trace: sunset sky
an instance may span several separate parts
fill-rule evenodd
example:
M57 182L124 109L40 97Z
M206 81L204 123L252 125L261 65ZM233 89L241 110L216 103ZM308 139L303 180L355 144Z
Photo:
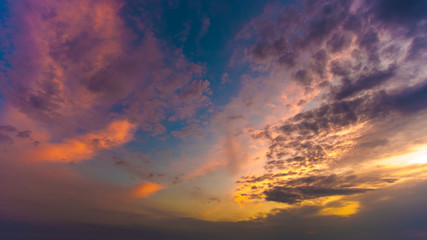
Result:
M233 0L0 0L0 239L10 240L187 239L234 239L423 240L427 237L427 0L291 0L287 1Z

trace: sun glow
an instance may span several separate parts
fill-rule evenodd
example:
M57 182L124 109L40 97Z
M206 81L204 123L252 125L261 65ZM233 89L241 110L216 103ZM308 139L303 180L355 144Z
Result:
M391 165L400 165L421 164L427 164L427 145L423 145L414 148L412 149L414 150L409 153L393 157L386 160L384 161Z
M344 201L340 203L340 206L328 207L322 208L318 214L323 216L328 215L333 215L345 217L352 215L358 212L360 206L359 202L355 201Z

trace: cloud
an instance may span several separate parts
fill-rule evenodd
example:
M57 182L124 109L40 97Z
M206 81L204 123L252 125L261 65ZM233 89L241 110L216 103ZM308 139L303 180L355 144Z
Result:
M1 125L0 127L0 131L10 132L14 132L18 130L14 127L10 125Z
M254 85L259 81L258 89L246 92L249 106L254 110L258 104L264 103L264 107L259 108L265 117L265 123L252 131L253 140L261 144L267 143L263 172L243 176L238 180L239 188L235 194L244 194L253 199L262 199L293 204L326 196L367 194L376 183L375 177L365 182L350 186L336 182L332 185L305 183L295 186L288 181L294 177L287 172L296 172L301 176L300 181L304 180L304 176L320 177L326 171L340 173L342 168L347 168L385 157L381 152L405 153L411 143L398 145L410 139L417 139L419 145L425 142L424 128L417 133L409 126L419 126L417 121L424 116L427 109L425 96L427 75L420 67L426 56L423 52L425 17L416 9L424 4L419 1L408 2L380 1L373 3L362 1L329 1L325 2L305 1L301 5L292 7L275 4L267 5L263 13L245 26L236 39L243 44L242 54L253 72L245 74L255 76L249 82ZM287 104L275 104L275 89L287 89L280 96ZM268 109L272 104L277 112L283 112L273 119ZM267 94L263 95L263 87L272 85ZM297 86L289 91L290 82L296 82ZM289 19L290 15L301 15L306 17ZM399 123L406 127L397 129ZM392 27L397 18L399 23ZM417 55L413 49L420 49Z
M37 147L33 150L35 155L32 157L42 161L66 161L68 162L86 160L91 158L96 154L98 150L107 149L114 147L119 146L128 142L132 139L135 128L135 125L125 120L118 120L111 123L106 129L69 139L65 139L62 143L55 144L51 143L44 144Z
M20 131L16 128L10 125L1 125L0 128L0 142L8 144L13 144L14 142L12 138L7 134L9 134L13 132L17 132L16 135L17 137L22 138L31 138L31 135L32 131L28 130L24 130Z
M333 35L327 42L327 44L328 50L332 52L333 53L339 52L346 49L350 46L351 42L351 37L348 35L344 34L340 32L337 32L333 34Z
M220 84L223 85L229 82L230 82L229 75L230 74L226 72L224 73L223 73L221 77L221 80Z
M328 176L316 175L305 177L301 177L279 182L273 184L274 187L268 189L263 192L266 200L293 204L298 203L305 200L328 196L345 195L351 195L360 193L364 193L374 189L355 187L364 181L359 179L354 175L340 175L332 174Z
M210 18L206 17L204 17L202 22L202 26L199 33L197 37L197 40L195 41L199 41L204 35L206 35L209 29L210 23Z
M329 188L307 187L288 188L280 187L274 187L273 189L269 189L264 192L266 196L265 200L272 201L281 202L290 204L294 204L304 200L322 197L326 196L343 195L350 195L359 193L363 193L368 191L371 189L351 188Z
M128 118L135 122L139 128L157 135L166 131L160 127L163 121L175 118L180 120L194 116L199 109L209 104L209 81L195 80L203 75L203 68L201 64L188 61L180 50L170 48L156 38L147 24L139 22L136 29L129 27L130 21L138 21L138 17L126 17L121 15L124 2L114 0L102 1L88 1L77 4L70 1L50 3L30 1L11 4L12 17L7 22L7 26L11 28L11 39L16 47L5 59L7 63L3 80L8 84L3 84L0 89L7 100L7 104L17 108L35 120L48 125L53 138L63 138L79 131L95 131L104 128L118 115L123 118Z
M164 188L163 186L157 183L151 182L146 182L137 186L134 191L134 194L133 194L135 198L145 198L151 195Z
M23 131L19 131L17 134L18 137L25 138L30 138L31 136L31 131L29 130L25 130Z

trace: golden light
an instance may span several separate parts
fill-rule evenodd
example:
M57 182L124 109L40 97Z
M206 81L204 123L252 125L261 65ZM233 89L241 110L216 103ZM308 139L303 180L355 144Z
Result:
M358 212L360 208L360 203L357 201L337 201L334 203L338 205L336 206L327 206L321 209L318 213L318 215L323 216L334 215L336 216L347 217L354 214Z
M407 154L405 154L393 157L386 160L387 163L391 165L400 165L421 164L427 164L427 145L417 147L413 148L413 151Z

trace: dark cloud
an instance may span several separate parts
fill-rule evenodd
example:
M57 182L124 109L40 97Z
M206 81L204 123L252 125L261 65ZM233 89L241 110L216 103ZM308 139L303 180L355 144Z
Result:
M351 42L351 37L345 34L337 32L338 33L333 34L333 35L327 42L327 44L328 50L332 52L333 53L339 52L346 49L350 46Z
M350 173L323 175L314 171L310 175L306 176L299 176L290 172L286 173L266 174L259 177L254 176L250 177L243 177L242 180L237 181L237 183L244 184L244 186L251 186L247 184L260 183L266 181L262 184L252 185L251 188L252 193L248 194L244 193L251 199L260 199L264 198L269 201L281 202L291 204L295 204L303 201L327 196L346 195L351 195L361 193L365 193L374 189L358 186L368 184L386 182L391 184L399 179L381 178L378 176L361 177Z
M316 109L298 114L284 124L279 129L282 134L271 140L270 151L266 156L273 160L267 163L267 165L273 164L274 165L287 162L293 162L301 164L315 163L319 163L326 160L326 155L325 150L329 150L340 147L340 141L332 133L359 121L361 116L356 115L358 111L367 111L363 114L371 115L372 109L361 109L362 99L347 101L338 101L328 105L324 105ZM276 158L284 160L274 161Z
M295 73L295 80L299 83L305 86L310 86L312 81L312 78L307 70L303 69L299 70Z
M306 103L307 102L303 99L300 99L297 104L299 106L300 106Z
M381 179L384 181L388 183L393 183L399 180L397 179Z
M360 76L355 82L347 78L343 79L341 89L336 93L335 98L339 100L343 99L347 97L351 97L359 92L367 89L371 89L376 86L380 85L394 76L396 68L395 66L391 66L387 69L382 71L374 70L370 73L365 73ZM338 69L333 69L341 73L343 73Z
M114 164L117 166L118 166L122 165L127 167L131 167L131 164L127 161L122 158L117 156L113 156L112 159L114 160Z
M394 108L399 111L405 113L412 113L417 112L423 110L427 107L427 81L406 89L399 93L390 96L388 100L389 100L390 107Z
M267 190L263 193L266 195L266 200L271 201L281 202L290 204L294 204L300 202L304 200L317 198L326 196L343 195L350 195L359 193L363 193L368 191L371 189L355 188L331 188L309 187L286 188L284 187L274 187L273 189Z
M346 19L348 10L352 1L331 1L327 3L310 1L306 1L305 10L311 15L308 23L307 24L308 28L301 30L305 33L300 39L301 41L297 44L301 47L305 47L310 44L314 43L318 43L324 40L339 26L340 23Z
M0 131L13 132L17 131L18 130L14 127L10 125L0 125Z
M330 70L334 75L343 77L349 75L351 71L351 63L348 61L344 61L334 60L330 62Z
M237 180L236 183L256 183L261 182L266 180L270 180L286 176L294 175L297 173L290 171L289 172L272 174L270 173L265 174L261 176L245 176L240 179L242 180Z
M289 67L289 68L295 66L296 62L296 57L295 53L291 52L286 52L278 58L277 62L281 65L283 65Z
M216 197L210 197L207 201L209 202L207 203L217 202L221 202L221 199L220 199Z
M17 136L23 138L30 138L31 136L32 131L28 130L23 130L25 131L18 131Z
M374 29L370 28L372 29L368 29L368 31L361 36L360 35L359 43L361 47L364 47L368 49L369 50L373 50L379 42L379 40L377 32Z
M261 42L254 45L251 49L251 55L260 60L264 60L265 58L273 56L277 56L286 51L287 47L287 44L285 39L284 38L280 38L270 42Z
M351 14L350 14L345 21L343 25L343 28L346 30L356 32L356 33L361 29L362 25L363 19L355 15Z
M326 68L328 61L328 54L326 50L324 49L320 49L317 53L313 55L313 61L311 66L311 70L316 73L321 77L323 77L326 70Z
M253 46L251 51L252 55L261 60L267 57L268 51L270 50L270 46L265 43L257 43L257 44Z

